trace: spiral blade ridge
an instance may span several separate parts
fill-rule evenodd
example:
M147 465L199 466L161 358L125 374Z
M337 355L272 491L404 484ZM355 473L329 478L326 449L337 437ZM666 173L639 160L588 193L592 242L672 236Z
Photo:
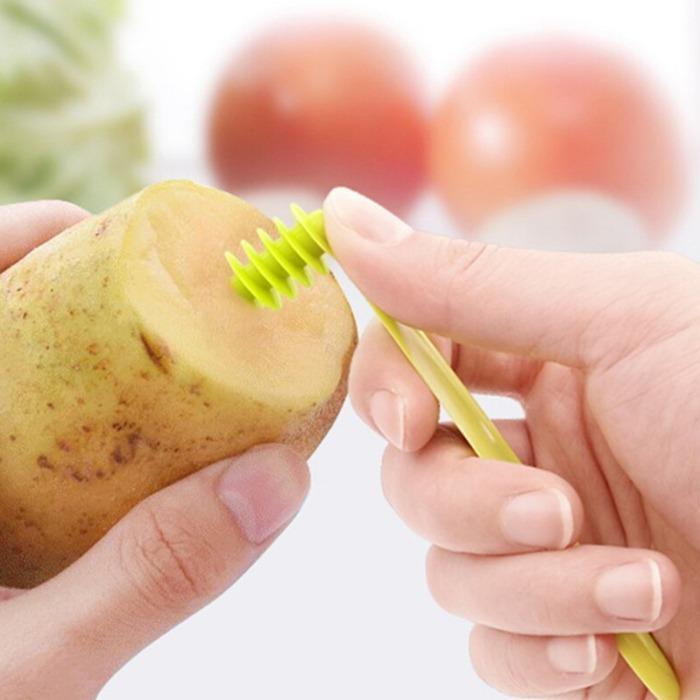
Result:
M295 283L309 287L312 283L310 268L321 274L327 273L328 269L321 257L331 251L325 234L322 211L318 210L308 213L294 203L290 207L296 224L289 228L280 219L273 219L280 238L274 239L260 227L256 232L263 248L260 252L248 241L242 241L241 248L246 258L240 259L230 252L226 252L225 256L233 272L231 284L240 296L260 306L276 309L281 307L281 297L294 298L298 292Z

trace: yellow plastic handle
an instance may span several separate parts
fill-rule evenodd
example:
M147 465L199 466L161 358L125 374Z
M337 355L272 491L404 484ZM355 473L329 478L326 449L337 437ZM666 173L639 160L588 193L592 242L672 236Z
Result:
M493 423L488 417L429 338L423 331L403 325L372 304L373 309L389 333L450 416L470 446L479 457L519 463L520 461ZM680 686L672 667L650 633L624 633L616 636L618 650L629 666L649 691L659 700L678 700L680 696Z

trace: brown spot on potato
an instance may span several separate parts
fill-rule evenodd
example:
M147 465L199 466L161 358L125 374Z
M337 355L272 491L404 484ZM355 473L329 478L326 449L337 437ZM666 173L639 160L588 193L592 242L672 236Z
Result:
M60 449L64 452L70 452L71 450L70 446L66 441L62 440L57 440L56 443L59 448Z
M81 483L87 481L88 477L84 474L77 470L73 468L69 468L67 471L69 477L75 481Z
M92 355L97 355L99 352L100 348L99 344L95 343L91 343L91 344L87 346L87 352Z
M103 235L109 226L110 222L110 217L105 217L96 227L94 233L95 237L99 237Z
M55 466L50 462L46 455L40 455L37 459L37 465L42 469L53 471L55 470Z
M169 374L169 363L171 358L167 346L161 343L157 343L149 339L142 331L139 335L139 337L150 360L157 368L157 369L165 374Z
M51 410L53 410L55 409L55 405L51 402L49 402L45 405Z
M134 460L139 443L142 439L140 434L136 433L132 433L127 436L126 440L116 446L110 455L113 462L118 465L126 464Z

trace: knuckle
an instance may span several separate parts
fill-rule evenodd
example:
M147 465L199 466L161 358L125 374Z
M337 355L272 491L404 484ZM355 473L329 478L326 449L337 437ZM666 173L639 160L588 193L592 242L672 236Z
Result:
M418 471L417 478L413 480L411 496L415 503L415 520L421 534L444 549L465 554L479 554L485 547L488 554L489 543L478 514L483 505L475 495L471 468L475 463L475 457L464 455L464 450L454 442L454 434L445 430L445 437L440 439L439 453L432 455L434 460L441 462L442 471L436 479L434 469L423 469ZM468 520L464 513L469 513Z
M440 606L444 608L443 601L443 596L440 557L439 551L435 547L431 547L428 552L425 564L425 572L428 589L435 602Z
M525 668L523 666L517 636L507 633L504 637L502 660L502 668L505 681L511 692L516 695L531 695L535 690L538 694L546 689L537 686L533 687L533 679L529 678Z
M150 606L160 609L179 610L198 607L198 603L214 595L220 572L216 553L185 512L170 504L156 508L145 501L137 507L129 527L122 534L120 545L120 565L142 599Z
M472 611L472 604L467 586L457 586L460 592L459 601L455 599L454 573L450 571L450 566L456 556L462 560L460 564L462 569L469 555L458 555L433 546L428 553L425 566L426 580L429 592L438 606L450 613L462 617L473 618Z
M531 597L533 601L532 614L532 624L537 629L542 629L546 630L550 633L555 633L561 623L561 611L557 605L553 603L547 596L543 595L541 591L535 591Z
M465 500L465 493L454 480L447 475L439 479L425 479L420 482L420 493L415 495L421 500L419 512L421 517L423 529L442 546L448 549L464 551L465 546L470 537L469 528L464 528L464 513L469 511L469 505ZM470 494L466 494L467 500Z
M486 269L482 264L486 257L490 257L498 250L495 246L480 242L467 242L463 240L446 238L439 238L434 248L434 256L432 262L432 269L435 278L444 280L444 284L435 286L434 293L440 294L440 299L434 300L445 307L447 325L451 326L455 318L464 314L464 298L467 291L477 285L481 269Z
M548 579L544 580L529 568L521 568L515 575L517 576L519 597L518 618L528 626L533 633L555 634L561 625L562 617L562 601L547 594L548 586Z
M470 640L470 656L475 672L484 682L498 690L513 696L530 696L536 690L546 695L545 689L535 687L524 665L517 637L518 636L488 628L475 628L482 633L473 634Z
M493 677L497 675L500 656L493 641L494 634L497 634L494 630L477 624L473 629L469 641L469 656L474 670L481 680L489 685L494 686Z

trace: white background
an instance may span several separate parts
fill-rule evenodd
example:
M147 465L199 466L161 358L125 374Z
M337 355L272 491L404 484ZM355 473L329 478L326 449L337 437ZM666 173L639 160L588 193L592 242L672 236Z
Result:
M115 676L102 693L102 700L155 698L190 699L355 698L452 699L501 697L481 683L468 665L468 624L448 617L431 603L423 578L424 543L404 529L382 499L379 483L381 444L346 407L333 430L312 459L313 489L304 510L271 551L228 593L147 649ZM427 76L431 96L437 96L458 67L493 41L516 34L560 30L621 45L646 64L675 100L687 132L691 162L696 152L697 44L698 24L692 3L679 0L639 1L604 0L572 1L501 0L421 3L363 0L348 2L295 2L200 0L185 3L168 0L134 0L121 40L124 57L137 75L151 110L157 175L210 180L203 158L203 135L208 102L218 74L236 47L258 28L279 18L324 12L369 18L412 46ZM666 246L700 257L691 206ZM451 224L430 197L414 211L413 219L436 230L448 230ZM489 400L484 403L492 415L514 415L517 409L504 402ZM351 292L360 327L369 315Z

